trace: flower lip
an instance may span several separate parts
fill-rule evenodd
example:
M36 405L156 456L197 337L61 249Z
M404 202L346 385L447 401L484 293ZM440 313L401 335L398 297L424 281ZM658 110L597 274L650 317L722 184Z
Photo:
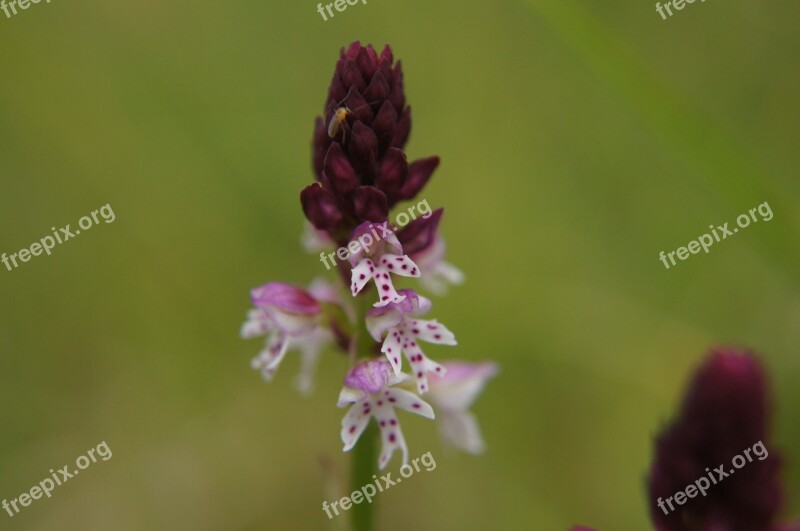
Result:
M305 315L313 315L318 314L321 310L319 303L306 290L290 284L278 282L271 282L251 290L251 295L253 304L258 307L268 309L272 308L290 313Z
M390 383L392 370L390 364L383 359L377 359L360 363L351 368L344 380L344 384L349 387L359 390L365 393L376 393Z

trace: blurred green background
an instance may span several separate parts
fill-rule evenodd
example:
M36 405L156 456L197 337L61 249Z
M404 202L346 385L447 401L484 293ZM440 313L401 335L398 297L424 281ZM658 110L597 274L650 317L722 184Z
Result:
M238 339L252 287L274 279L303 285L326 270L298 245L303 221L298 191L311 181L310 142L313 118L321 112L339 48L356 39L380 46L389 42L404 65L408 100L415 110L409 158L438 154L444 161L421 197L446 209L443 226L450 261L465 271L468 283L435 300L432 314L456 333L459 347L429 347L432 359L499 360L503 370L475 406L490 451L478 459L443 449L433 423L404 414L401 419L412 457L431 450L439 466L379 496L381 529L559 530L579 521L610 531L649 529L643 485L654 433L673 415L689 373L713 344L750 346L762 354L775 384L775 447L785 449L787 490L800 493L800 425L797 421L800 329L800 183L797 178L800 68L799 4L775 0L694 3L664 22L649 1L509 0L486 2L368 0L324 23L312 2L71 2L52 0L7 19L0 12L0 252L13 253L108 202L118 217L10 272L0 268L0 498L12 499L104 440L114 457L99 463L11 519L0 511L0 528L27 530L317 530L328 526L320 502L328 498L321 461L344 474L350 457L341 453L337 396L347 361L329 352L321 363L316 394L305 400L292 390L299 357L290 353L271 386L248 366L262 342ZM766 200L775 215L667 271L657 258ZM794 495L786 514L800 515L800 497Z

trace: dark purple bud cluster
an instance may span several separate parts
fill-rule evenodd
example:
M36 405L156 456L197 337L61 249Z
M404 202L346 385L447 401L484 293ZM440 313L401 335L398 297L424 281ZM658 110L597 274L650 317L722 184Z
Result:
M316 181L301 192L301 202L306 217L316 228L327 232L338 243L346 242L355 228L365 221L382 222L388 219L389 211L397 202L414 198L427 182L439 163L438 156L421 159L409 164L403 150L411 130L411 107L406 105L400 60L395 63L390 47L386 46L379 56L371 44L365 47L355 41L346 50L342 49L329 90L324 116L316 119L313 141L313 163Z

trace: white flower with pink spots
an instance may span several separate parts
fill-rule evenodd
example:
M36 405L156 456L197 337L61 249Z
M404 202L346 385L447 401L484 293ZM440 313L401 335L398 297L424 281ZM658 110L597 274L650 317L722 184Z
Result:
M390 275L393 274L408 277L420 277L420 272L416 264L407 256L403 254L402 246L396 236L391 232L386 231L386 221L382 225L366 222L354 231L351 241L360 241L364 243L366 239L358 240L367 234L372 239L372 234L377 235L378 228L385 232L381 239L367 246L361 244L358 251L350 256L350 262L352 267L351 276L351 291L353 296L357 295L369 281L373 280L377 289L379 299L373 306L380 307L401 301L405 298L395 290Z
M338 408L352 404L342 421L341 436L345 451L352 449L368 425L370 418L374 417L379 427L382 444L378 463L380 469L384 469L395 450L401 449L403 465L408 463L408 449L395 413L397 408L431 419L435 418L433 410L429 404L410 392L393 386L408 379L408 375L403 374L397 375L385 360L377 359L356 364L347 374L338 402Z
M367 328L374 339L379 342L384 337L381 350L391 365L396 375L400 374L402 366L400 355L405 355L411 365L419 394L428 391L427 373L432 373L444 376L447 370L441 365L427 358L418 343L420 340L432 343L448 345L457 345L454 334L438 321L418 319L418 316L427 312L431 306L431 301L411 290L401 290L403 301L368 310L366 320Z

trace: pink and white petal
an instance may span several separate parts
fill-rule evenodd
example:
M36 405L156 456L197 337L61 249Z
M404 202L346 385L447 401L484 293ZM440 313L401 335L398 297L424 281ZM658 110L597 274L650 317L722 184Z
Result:
M428 391L429 387L427 376L428 371L443 375L446 371L443 366L428 359L422 351L417 343L412 339L404 337L403 351L410 363L412 368L412 376L416 379L417 383L418 392L422 394Z
M415 294L414 300L414 304L415 308L408 315L415 316L423 315L430 310L432 306L432 302L427 298L419 294Z
M334 242L326 232L316 229L310 222L306 222L304 226L304 230L301 236L301 242L302 246L306 252L313 253L329 249L334 246Z
M454 362L449 362L445 365L448 371L445 378L432 377L431 381L430 398L438 407L449 410L467 410L481 393L488 381L498 373L499 369L498 365L493 362L476 363Z
M337 403L337 407L342 408L349 404L358 402L365 398L365 394L363 391L346 386L344 386L341 391Z
M425 361L424 361L427 373L431 373L441 378L445 377L447 372L447 368L445 366L434 361L429 358L425 358Z
M351 276L351 292L353 296L357 295L364 287L373 276L375 268L373 262L368 258L364 258L357 266L352 269Z
M400 256L396 255L385 255L380 258L379 263L382 268L390 273L406 277L420 277L420 270L416 263L407 256L405 255Z
M457 344L454 334L442 324L435 320L411 320L410 323L406 328L412 335L424 341L436 344L453 345Z
M371 413L366 413L362 403L354 403L341 422L341 437L344 444L343 451L348 451L353 448L368 424L371 417Z
M372 306L379 307L392 303L397 303L405 300L406 296L398 294L393 285L392 281L388 272L379 266L376 266L374 274L374 280L379 296L380 300Z
M392 373L390 374L388 383L385 385L388 387L394 386L411 380L412 379L410 375L406 373L401 372L396 375Z
M269 337L265 349L261 351L257 357L252 360L251 365L253 369L261 370L265 380L271 381L272 377L276 371L278 366L288 350L288 339L285 334L278 332Z
M389 403L394 407L431 419L435 419L435 414L432 407L428 403L421 399L416 395L403 389L398 388L385 390L383 393Z
M241 328L240 334L243 339L248 339L265 334L271 330L271 323L263 310L259 309L252 309L248 311L248 316L247 321L244 322Z
M298 336L309 332L315 328L319 323L320 319L318 314L314 315L307 315L276 310L270 311L270 316L278 329L292 336Z
M301 394L307 395L311 393L313 389L314 375L319 356L321 349L321 343L308 343L301 350L301 366L300 371L297 376L295 382L296 387Z
M440 427L442 438L447 442L466 453L479 454L485 451L485 443L483 439L476 419L474 415L467 411L443 411L440 416Z
M451 284L458 285L464 283L465 275L461 270L447 262L441 262L436 269L436 274L442 277Z
M400 449L402 453L402 464L405 465L408 461L408 449L394 411L386 400L381 406L376 405L375 416L379 426L382 441L381 452L379 459L379 469L383 470L386 466L395 450Z
M370 310L365 319L367 328L373 338L377 341L381 341L384 332L389 331L390 334L392 329L398 327L403 320L403 314L399 311L393 308L382 308L379 310Z
M281 332L276 332L268 337L265 348L254 358L250 365L255 369L260 369L264 370L269 369L272 374L285 355L289 347L289 341L285 334Z
M420 283L424 289L440 297L447 294L447 284L432 273L424 273L420 279Z
M385 354L394 371L394 375L399 375L402 367L402 339L400 333L396 330L390 330L385 339L381 348L381 352Z

